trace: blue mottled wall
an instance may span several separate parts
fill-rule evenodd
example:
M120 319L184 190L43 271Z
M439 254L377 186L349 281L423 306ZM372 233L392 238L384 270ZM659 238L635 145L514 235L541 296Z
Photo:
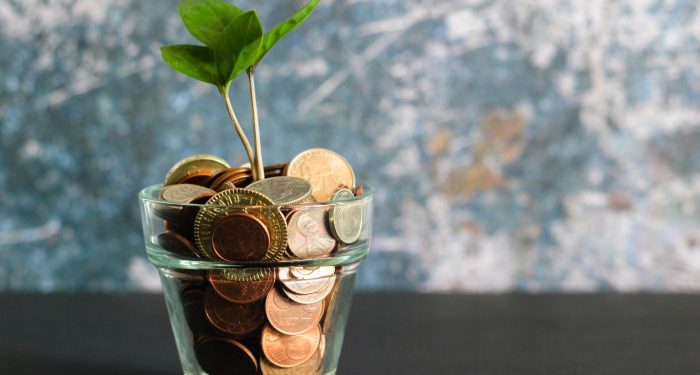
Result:
M359 285L364 288L488 291L521 290L700 290L700 54L700 11L694 1L521 0L324 0L316 14L268 56L257 77L266 161L286 161L304 148L323 146L342 152L353 163L360 181L378 187L373 252L360 272ZM159 61L158 46L190 40L170 0L3 0L0 9L0 289L93 289L154 288L158 282L144 257L136 199L138 188L157 182L177 159L205 151L242 163L242 153L215 89L178 75ZM279 21L301 1L259 1L259 14L269 26ZM235 86L241 117L247 118L244 85Z

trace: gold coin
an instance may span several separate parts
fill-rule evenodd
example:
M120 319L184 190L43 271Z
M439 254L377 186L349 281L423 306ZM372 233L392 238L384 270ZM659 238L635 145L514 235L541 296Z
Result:
M318 349L321 338L321 327L317 325L304 334L291 336L282 334L267 324L263 329L261 347L266 358L273 364L279 367L286 368L296 367L304 363L310 359Z
M287 226L284 216L278 207L267 197L257 192L246 189L231 189L222 191L207 201L207 205L201 208L195 219L194 226L194 235L196 244L201 251L213 260L218 258L212 239L217 223L222 219L233 214L250 214L264 224L269 234L270 241L268 250L261 261L273 261L278 260L283 256L287 242Z
M167 186L177 184L189 179L208 176L212 176L229 167L229 164L223 159L213 155L199 154L185 158L174 165L166 175L164 183L164 186Z
M331 232L336 239L346 244L350 244L356 242L360 237L363 224L363 207L361 202L355 201L342 202L345 200L353 199L355 196L351 190L345 189L340 189L332 195L331 200L334 202L329 211L329 225Z
M351 166L342 156L330 150L317 148L304 151L292 159L287 166L285 171L287 176L299 177L307 180L311 183L312 189L311 196L318 202L325 202L330 200L331 194L337 190L338 186L345 185L354 189L355 181L355 177Z

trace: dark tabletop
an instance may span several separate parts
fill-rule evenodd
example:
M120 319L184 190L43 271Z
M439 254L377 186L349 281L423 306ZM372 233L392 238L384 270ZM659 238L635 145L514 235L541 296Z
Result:
M506 295L500 296L385 294L358 294L354 300L339 370L340 375L403 374L617 374L700 374L700 298L693 295ZM0 294L0 374L109 374L152 375L181 373L162 295L26 295Z

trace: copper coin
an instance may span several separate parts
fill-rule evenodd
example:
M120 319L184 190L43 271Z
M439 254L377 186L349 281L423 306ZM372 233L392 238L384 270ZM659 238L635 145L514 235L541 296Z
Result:
M324 308L324 303L320 300L315 303L306 305L297 303L291 300L281 293L276 289L272 289L268 294L265 303L265 310L269 323L277 330L288 335L297 335L308 331L319 323L323 314Z
M193 182L197 182L206 178L204 177L212 176L229 167L228 163L224 160L216 156L203 154L199 154L188 157L180 161L173 166L167 174L164 182L164 186L172 185L188 181Z
M209 375L254 375L258 374L258 365L254 355L248 348L236 340L223 338L208 337L197 341L194 348L196 359L202 369Z
M165 249L180 255L187 256L193 256L197 254L197 250L193 244L183 236L176 232L171 230L169 230L158 235L158 242L161 247Z
M236 280L240 275L233 270L212 270L208 272L208 278L213 289L221 296L230 301L241 304L246 304L258 301L265 297L275 284L275 272L268 268L264 268L259 270L264 276L259 280L250 280L244 281L240 280Z
M213 229L211 241L214 251L219 258L229 261L257 261L263 259L269 249L270 243L270 237L267 229L264 223L259 219L252 215L244 213L233 213L217 221Z
M312 357L319 347L321 336L321 328L317 325L305 333L300 335L286 335L276 330L267 324L262 331L262 340L261 344L264 355L271 363L279 367L286 368L296 367L306 362Z
M319 291L309 294L298 294L293 292L286 288L283 290L287 297L293 301L305 305L310 304L314 304L324 300L329 294L333 289L336 279L334 274L326 280L324 285Z
M212 240L214 228L222 218L230 215L243 213L254 216L263 223L269 234L269 247L262 260L278 260L283 256L287 242L287 227L286 222L279 207L273 205L272 201L260 193L246 189L237 188L223 191L208 200L206 205L201 208L196 218L193 226L195 242L199 250L211 258L218 258Z
M290 251L297 257L304 259L309 258L313 258L329 254L334 249L336 242L326 229L325 222L326 210L322 208L314 207L302 210L293 213L290 217L288 227L288 246Z
M323 358L323 353L321 350L321 345L319 345L319 349L317 349L311 358L305 362L297 366L289 368L284 368L278 367L273 364L263 356L261 358L259 362L261 371L263 375L310 375L319 374ZM323 337L322 335L321 343L323 344Z
M328 267L317 267L309 273L305 273L303 277L295 277L291 272L291 267L282 267L278 269L278 277L284 288L296 294L312 294L317 292L326 287L329 281L329 277L335 279L335 267L332 266Z
M205 293L204 301L206 314L208 319L212 325L223 332L240 337L245 337L255 333L264 322L265 316L263 303L258 302L247 304L239 304L231 302L222 297L210 287Z
M354 195L356 196L360 196L363 195L363 189L362 185L357 185L357 186L354 191Z
M212 334L215 332L205 314L204 299L205 289L199 286L186 286L180 293L181 303L183 307L184 315L188 326L195 337Z
M309 181L312 186L312 195L317 202L325 202L329 200L332 193L337 190L338 185L345 185L353 189L355 182L355 177L351 166L343 157L333 151L318 148L306 150L298 155L290 161L285 170L287 176L300 177Z

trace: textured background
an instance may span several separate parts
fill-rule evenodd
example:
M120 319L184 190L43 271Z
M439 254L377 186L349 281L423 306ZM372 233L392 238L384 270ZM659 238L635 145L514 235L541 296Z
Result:
M325 0L309 22L289 36L266 59L257 76L266 161L286 161L303 149L317 146L335 149L351 160L360 181L377 187L375 241L357 282L364 288L483 291L530 290L700 290L700 76L700 11L694 1L520 0ZM213 153L241 163L242 153L215 88L182 77L159 62L159 45L191 41L177 15L174 0L2 0L0 8L0 289L103 290L154 288L159 283L144 258L136 195L141 186L158 182L175 161L192 153ZM260 16L269 27L291 13L302 1L257 1ZM248 119L245 85L235 86L239 116Z

